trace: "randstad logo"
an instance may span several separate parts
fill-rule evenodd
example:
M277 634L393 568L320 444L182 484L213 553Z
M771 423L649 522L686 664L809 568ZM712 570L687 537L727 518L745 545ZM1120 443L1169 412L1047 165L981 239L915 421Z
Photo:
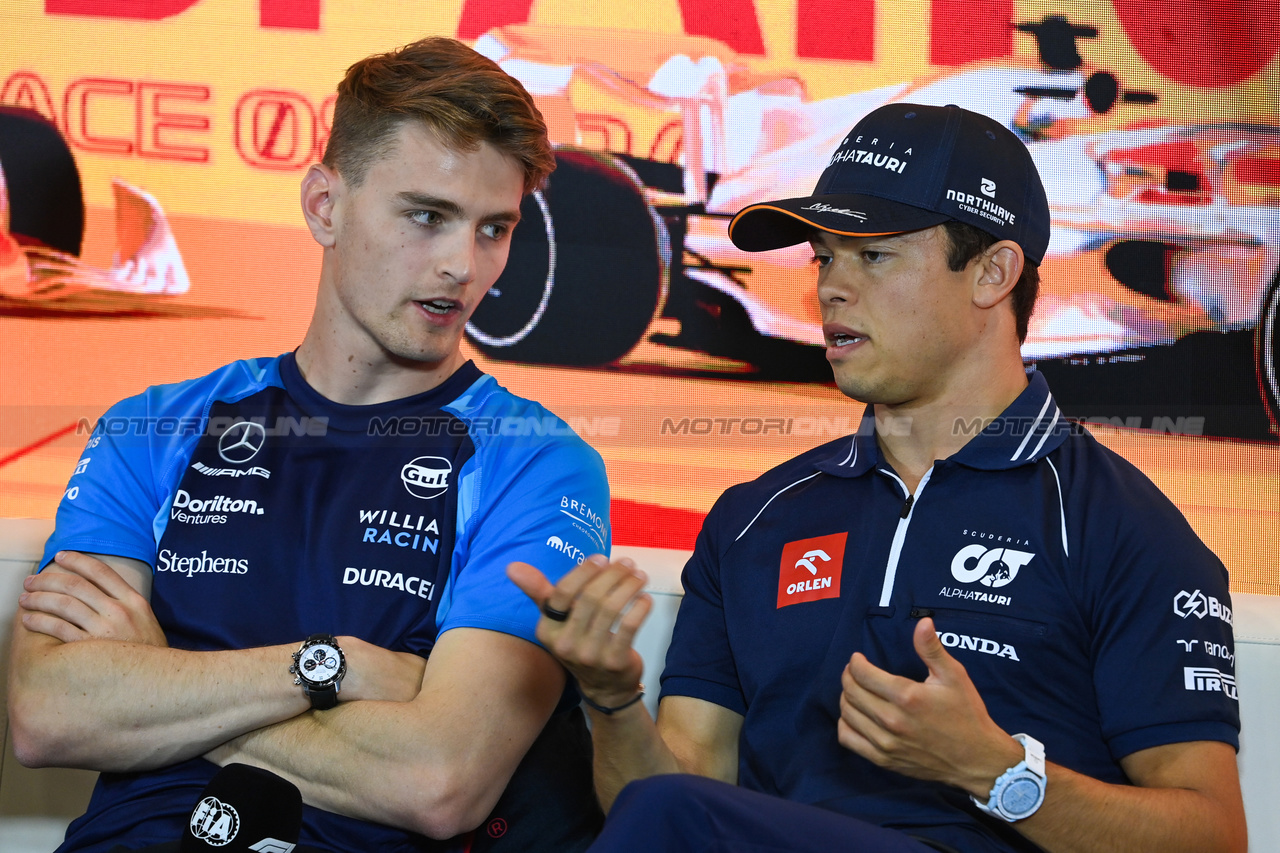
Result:
M979 544L972 544L961 549L954 557L951 564L951 573L956 580L962 583L979 582L986 587L999 588L1011 583L1021 569L1029 563L1035 555L1031 553L1007 548L997 548L989 549Z
M449 487L448 477L452 470L450 460L441 457L423 456L414 459L402 467L401 477L406 489L411 495L423 499L431 499L445 493Z

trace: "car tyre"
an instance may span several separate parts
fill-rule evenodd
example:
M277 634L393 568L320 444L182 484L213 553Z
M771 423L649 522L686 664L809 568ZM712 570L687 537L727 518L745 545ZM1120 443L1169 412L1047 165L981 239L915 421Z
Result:
M521 223L513 235L508 265L488 295L481 301L467 326L468 338L487 356L505 360L552 364L590 366L613 362L631 350L641 339L654 317L665 289L665 227L644 196L644 187L631 169L612 156L563 148L556 153L557 167L544 188L527 195L521 205Z
M1280 433L1280 270L1276 275L1269 286L1263 299L1256 331L1256 366L1261 395L1274 432Z

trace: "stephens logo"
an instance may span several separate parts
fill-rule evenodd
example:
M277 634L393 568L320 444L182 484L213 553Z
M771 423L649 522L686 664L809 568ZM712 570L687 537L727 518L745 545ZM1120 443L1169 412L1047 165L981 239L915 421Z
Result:
M956 580L962 583L980 582L984 586L995 588L1002 587L1012 582L1020 570L1036 556L1032 553L1006 548L995 548L988 550L984 545L972 544L960 549L954 557L951 564L951 573Z
M211 796L203 798L193 812L190 820L189 827L193 835L197 840L214 847L224 846L235 838L240 828L240 820L237 809Z
M247 574L249 569L247 559L230 557L209 557L206 550L202 550L200 556L184 557L169 549L159 550L156 572L169 572L185 574L189 578L198 573L239 574Z
M414 459L402 467L401 477L407 491L413 496L423 499L432 499L445 493L449 487L449 476L452 471L452 466L449 460L442 457L430 456L422 456Z
M258 453L265 442L266 434L264 426L252 421L241 421L228 428L219 439L219 454L224 461L233 464L242 464L248 462Z
M780 564L777 603L778 608L799 603L839 597L844 552L847 538L847 531L788 543L783 546Z

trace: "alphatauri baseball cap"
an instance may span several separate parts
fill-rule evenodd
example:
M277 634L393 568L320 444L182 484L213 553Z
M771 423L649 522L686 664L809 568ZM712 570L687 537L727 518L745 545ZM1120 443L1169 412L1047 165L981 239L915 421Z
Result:
M811 196L753 204L738 212L728 227L731 241L743 251L766 251L807 241L815 228L847 236L878 236L918 230L953 220L968 223L999 238L1018 242L1027 258L1040 264L1048 247L1051 222L1045 190L1027 147L1012 131L988 117L953 105L942 107L895 102L872 111L854 126L826 166Z

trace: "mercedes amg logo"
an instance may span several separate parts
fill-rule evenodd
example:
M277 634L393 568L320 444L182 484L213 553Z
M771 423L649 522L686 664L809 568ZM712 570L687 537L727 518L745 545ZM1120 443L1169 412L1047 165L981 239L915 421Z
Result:
M249 461L257 454L265 442L265 428L260 424L250 421L242 421L233 425L220 437L218 446L220 457L228 463L241 464Z

